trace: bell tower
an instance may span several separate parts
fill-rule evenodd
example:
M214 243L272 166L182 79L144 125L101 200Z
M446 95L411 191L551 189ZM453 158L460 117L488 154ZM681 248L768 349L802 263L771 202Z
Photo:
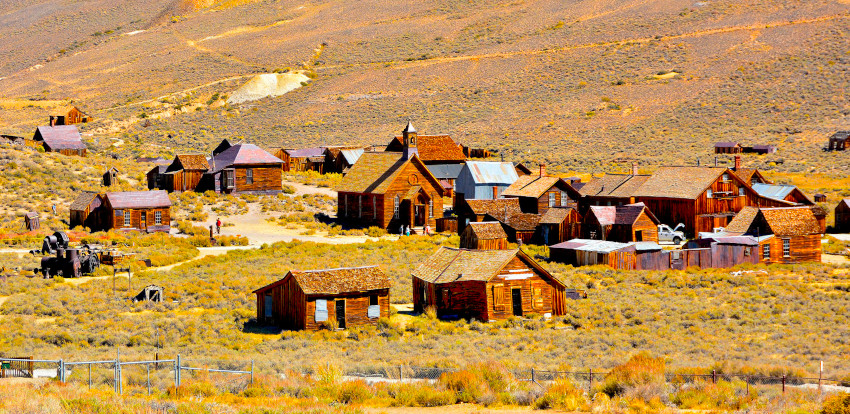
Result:
M403 158L408 161L414 154L418 156L418 135L416 129L413 127L410 121L402 132L403 144Z

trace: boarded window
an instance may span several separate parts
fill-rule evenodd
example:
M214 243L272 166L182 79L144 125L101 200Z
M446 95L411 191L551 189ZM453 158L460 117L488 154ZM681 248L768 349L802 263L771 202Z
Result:
M254 181L253 170L252 168L247 168L246 171L246 184L249 185L253 184Z
M532 305L534 309L542 309L544 304L543 291L542 287L532 287Z
M232 189L235 188L234 170L226 170L221 173L225 175L224 176L225 187L228 189Z
M493 297L494 309L499 310L505 310L505 301L504 284L494 284L492 288L493 290Z
M362 218L362 211L363 201L363 197L362 195L358 195L358 218Z
M727 182L730 180L730 177L728 173L724 173L722 176L722 181Z
M155 211L155 224L157 225L161 225L162 223L162 212L160 211Z
M372 199L373 218L373 219L377 219L377 214L378 210L376 196L373 196Z
M323 299L317 299L315 302L315 322L323 322L328 320L327 300Z
M790 257L790 249L791 251L790 244L790 239L784 239L782 240L783 244L783 257Z
M348 216L348 196L346 193L343 197L343 216L346 217Z
M551 192L548 194L549 200L549 207L553 207L556 206L556 196L557 196L555 192Z
M751 247L745 247L744 250L744 255L745 257L749 257L751 254Z
M125 211L123 227L131 227L131 215L132 215L130 210Z
M763 259L766 260L770 260L770 245L766 244L763 247Z

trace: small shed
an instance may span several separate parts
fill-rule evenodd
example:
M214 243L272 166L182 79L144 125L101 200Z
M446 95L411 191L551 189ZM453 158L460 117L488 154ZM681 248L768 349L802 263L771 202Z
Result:
M520 317L533 315L546 316L562 315L566 313L566 303L565 286L520 249L486 250L472 250L441 247L412 273L414 311L421 312L428 308L435 309L439 317L447 319L464 318L474 318L481 321L501 320L516 316Z
M549 209L541 216L539 224L542 241L546 245L552 245L576 238L580 237L581 231L581 217L575 208L567 207L554 207Z
M489 250L498 249L508 249L508 242L507 235L499 222L494 221L488 222L476 222L470 223L460 235L460 247L467 249Z
M39 230L40 226L39 216L37 212L29 212L24 215L24 220L25 226L28 231Z
M542 215L527 213L518 213L507 216L507 219L499 220L508 237L508 241L518 243L522 243L527 244L536 241L537 237L537 229ZM486 220L495 220L496 218L491 216L487 216Z
M834 211L835 221L834 227L836 232L841 233L850 233L850 198L844 198L839 202Z
M111 167L103 174L102 181L103 186L110 186L118 183L118 177L119 171L115 167Z
M148 186L148 189L152 190L157 189L164 189L165 182L166 176L165 176L168 166L169 165L156 165L146 174Z
M389 317L390 300L389 295L390 281L386 274L376 266L301 271L291 270L282 279L254 291L257 299L257 320L261 323L278 326L290 330L318 330L323 327L334 327L343 329L355 326L376 324L378 319Z
M553 261L567 264L576 267L590 265L611 265L612 262L616 262L616 257L615 253L622 252L635 254L636 250L635 243L624 243L600 240L578 239L573 239L565 242L550 246L550 259Z
M590 206L582 225L582 230L584 238L619 242L624 243L646 241L658 242L658 220L650 210L642 203L637 203L619 206Z
M839 131L830 136L827 151L841 151L845 150L850 143L850 131Z
M69 220L69 228L73 229L78 226L87 227L93 230L99 227L99 220L97 216L98 210L102 204L102 199L96 192L81 192L69 206L70 215Z
M53 112L49 117L51 125L72 125L82 123L88 123L92 118L75 106L71 106Z
M768 144L756 144L752 146L751 152L759 155L763 155L776 153L777 149L776 145Z
M739 143L735 142L716 142L714 148L715 154L739 154L743 152L743 147Z
M827 197L825 194L821 193L817 193L813 195L813 198L814 202L818 203L822 203L827 201Z
M148 285L132 300L135 302L143 301L158 302L162 302L164 295L164 290L161 286L153 285Z

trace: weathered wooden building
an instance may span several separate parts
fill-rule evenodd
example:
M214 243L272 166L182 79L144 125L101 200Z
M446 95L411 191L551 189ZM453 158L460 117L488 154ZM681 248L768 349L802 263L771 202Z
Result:
M460 163L448 163L446 164L429 164L427 167L434 177L440 180L441 184L446 191L446 197L450 197L454 202L456 181L464 165Z
M81 192L70 205L69 209L70 213L69 222L69 228L73 229L78 226L87 227L91 229L99 228L99 219L97 215L102 204L102 199L96 192Z
M456 196L455 200L461 198L469 200L474 199L494 199L499 198L504 190L506 189L518 179L515 168L512 163L506 162L496 162L468 161L464 165L458 175L455 185Z
M579 211L584 215L589 205L604 206L612 206L635 203L635 200L633 196L634 192L651 177L648 175L641 175L634 171L630 174L606 174L605 176L592 179L588 182L579 190L583 197L580 201L580 206Z
M83 112L77 106L71 106L54 112L49 116L50 124L59 126L66 125L71 125L90 122L91 117Z
M75 125L63 125L59 126L39 126L36 130L33 137L33 141L44 149L45 152L57 152L66 155L80 156L85 157L87 152L87 147L82 141L79 131Z
M535 243L539 241L540 237L538 230L541 215L528 213L515 213L505 217L500 214L498 218L490 215L485 216L485 220L498 220L501 224L510 242L526 244L531 243Z
M123 231L160 232L168 233L170 231L171 215L170 209L171 203L167 192L160 190L152 191L118 192L108 192L98 197L102 199L102 204L96 214L98 225L93 231L101 230L106 231L114 229Z
M467 200L463 198L456 200L454 209L458 222L458 231L461 232L471 223L484 221L487 216L493 217L496 221L503 221L508 217L522 212L520 208L519 200L515 198L511 198L480 200L473 199Z
M346 174L350 169L359 159L366 150L362 147L328 147L325 152L325 158L324 173L333 173Z
M24 216L24 221L25 227L28 231L32 231L40 229L40 221L39 216L37 212L27 212Z
M166 179L165 175L169 165L156 165L146 174L148 189L152 190L157 189L167 189L166 184Z
M196 191L214 191L218 193L225 193L276 194L282 190L282 160L253 144L241 143L232 146L213 156L210 162L210 169L204 173Z
M0 144L9 144L16 147L21 147L25 146L26 139L24 137L4 134L0 134Z
M378 319L389 317L390 295L390 282L385 273L375 266L302 271L291 270L282 279L254 291L257 305L257 319L260 323L278 326L288 330L318 330L324 327L345 329L356 326L376 324Z
M153 181L161 183L157 188L171 192L195 191L204 175L210 168L207 158L202 154L179 154L165 170L161 177L155 177Z
M576 209L571 207L554 207L549 209L540 217L539 226L541 241L546 245L552 245L576 238L581 237L582 218Z
M395 136L386 147L384 151L393 152L403 152L406 146L405 141L405 137L410 137L415 141L410 144L417 147L420 160L427 165L434 164L462 163L466 161L466 157L461 146L454 141L449 135L420 135L409 121L401 136Z
M759 155L764 155L776 153L777 149L776 145L768 144L753 144L755 145L743 147L743 153L753 153Z
M537 315L548 316L563 315L566 311L566 298L564 285L520 249L492 250L472 250L440 247L437 252L420 265L412 274L414 310L421 313L427 308L434 308L440 318L450 319L461 318L472 318L483 321L501 320L516 316L527 316Z
M817 262L821 260L822 247L821 242L822 231L817 219L808 206L798 206L796 207L768 208L748 207L742 209L725 229L725 233L732 235L745 235L755 237L759 240L759 255L761 263L797 263L813 261Z
M460 247L464 249L482 250L503 249L508 249L508 242L507 235L504 231L501 224L495 220L491 222L476 222L470 223L460 235Z
M519 198L521 209L524 213L543 214L551 207L570 207L577 208L581 194L563 179L546 175L544 165L540 165L539 173L535 175L526 175L520 177L502 192L501 196L505 198Z
M443 217L443 199L444 191L438 180L432 175L425 165L418 157L415 133L405 134L405 141L408 145L402 153L392 152L368 152L363 154L358 161L345 176L337 189L338 195L337 217L348 222L363 227L376 226L396 233L403 226L417 227L427 225L436 228L436 218Z
M834 227L835 231L839 233L850 233L850 198L843 198L834 209L834 221L835 219Z
M533 172L530 169L523 164L518 162L513 163L517 176L529 175Z
M110 167L110 168L106 170L102 177L102 186L111 186L118 183L118 178L119 170L114 167Z
M850 144L850 131L838 131L829 138L827 150L830 151L842 151L846 149Z
M739 154L743 152L742 146L736 142L717 142L714 146L714 150L715 154Z
M617 206L591 206L584 218L582 225L583 237L587 239L604 240L624 243L645 241L658 242L658 220L650 210L642 203Z
M315 171L319 173L324 173L326 147L312 147L314 148L294 149L278 149L273 155L282 161L282 167L283 171L301 172L306 171Z

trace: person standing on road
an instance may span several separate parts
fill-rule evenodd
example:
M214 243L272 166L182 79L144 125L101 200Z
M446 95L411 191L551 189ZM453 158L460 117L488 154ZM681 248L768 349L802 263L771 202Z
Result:
M406 236L410 236L411 231L410 230L410 226L408 225L409 226L405 226L405 234Z
M405 226L402 224L399 229L399 236L404 235L404 232Z
M221 222L220 218L217 218L216 223L216 230L218 235L220 235L220 230L222 222Z

